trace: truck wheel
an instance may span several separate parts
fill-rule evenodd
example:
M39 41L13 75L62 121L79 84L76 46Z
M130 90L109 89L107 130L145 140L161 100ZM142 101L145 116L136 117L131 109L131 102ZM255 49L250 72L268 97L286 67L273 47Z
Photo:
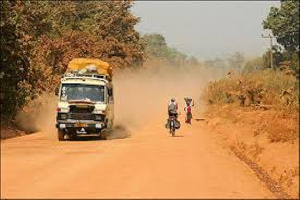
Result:
M77 135L73 133L72 135L71 133L70 139L72 140L76 140L78 138Z
M100 139L105 140L107 140L107 135L106 131L102 131L104 132L101 132L100 137Z
M64 131L60 129L57 130L58 140L60 141L64 141L65 139L64 140L65 131Z

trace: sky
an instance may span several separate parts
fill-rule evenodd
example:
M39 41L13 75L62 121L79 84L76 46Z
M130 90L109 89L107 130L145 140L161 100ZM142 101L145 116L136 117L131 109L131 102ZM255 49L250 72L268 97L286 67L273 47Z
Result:
M269 48L269 40L260 36L271 32L263 30L262 22L267 16L271 6L281 6L279 1L184 1L136 1L131 10L135 16L140 17L140 21L135 27L141 34L154 33L162 34L165 38L168 45L177 49L185 53L190 56L194 56L201 60L208 60L218 57L223 58L235 52L240 52L244 53L245 57L253 57L261 55Z

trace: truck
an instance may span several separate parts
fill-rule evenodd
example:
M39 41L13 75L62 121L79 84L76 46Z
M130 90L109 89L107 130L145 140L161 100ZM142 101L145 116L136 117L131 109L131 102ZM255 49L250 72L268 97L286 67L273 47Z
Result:
M99 59L93 58L75 58L69 62L66 72L61 79L59 87L56 88L55 93L58 97L58 102L56 112L56 124L58 140L62 141L76 138L83 135L96 136L102 139L107 139L108 136L113 126L114 116L114 105L112 77L112 67L107 63Z

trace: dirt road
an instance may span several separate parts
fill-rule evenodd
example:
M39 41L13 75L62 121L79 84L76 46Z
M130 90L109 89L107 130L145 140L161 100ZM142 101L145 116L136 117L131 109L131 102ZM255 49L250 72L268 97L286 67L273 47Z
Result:
M51 140L43 133L39 133L7 140L1 142L1 198L274 198L264 185L247 166L220 144L221 141L212 134L202 131L200 122L195 123L191 126L183 126L174 138L170 137L162 125L158 123L136 132L130 137L125 139L117 139L105 141L91 140L60 142Z

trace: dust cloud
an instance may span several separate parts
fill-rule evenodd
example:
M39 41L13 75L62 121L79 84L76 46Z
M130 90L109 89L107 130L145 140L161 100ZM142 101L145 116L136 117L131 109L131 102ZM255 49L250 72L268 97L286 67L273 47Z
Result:
M201 95L204 88L210 81L218 78L222 75L215 69L210 68L203 65L189 66L176 67L162 63L152 63L145 63L145 67L137 69L123 69L115 70L114 77L115 117L115 124L122 126L132 133L137 132L146 127L151 123L161 127L166 123L167 115L167 106L170 98L174 97L178 101L180 113L184 114L184 97L191 97L195 100L194 114L195 117L199 116L205 108L205 104L201 99Z
M113 79L114 89L115 118L114 127L110 138L113 139L125 138L131 136L136 133L140 133L147 127L154 124L161 127L165 124L167 117L167 105L171 97L175 98L179 104L179 110L184 115L184 97L191 97L195 100L194 117L199 117L205 108L205 104L201 99L201 95L203 88L207 85L209 81L219 78L220 74L217 70L201 65L176 67L158 62L147 62L143 68L135 69L118 69L114 70L114 75ZM34 132L41 131L48 139L56 140L55 118L57 102L57 97L53 94L46 93L41 95L36 99L29 103L16 117L16 121L20 129L27 132Z
M47 138L54 140L56 140L55 118L57 102L57 98L54 94L47 93L43 93L45 94L42 94L25 106L23 110L17 114L16 118L16 122L18 126L19 129L24 131L28 133L39 132L39 131L43 133Z

